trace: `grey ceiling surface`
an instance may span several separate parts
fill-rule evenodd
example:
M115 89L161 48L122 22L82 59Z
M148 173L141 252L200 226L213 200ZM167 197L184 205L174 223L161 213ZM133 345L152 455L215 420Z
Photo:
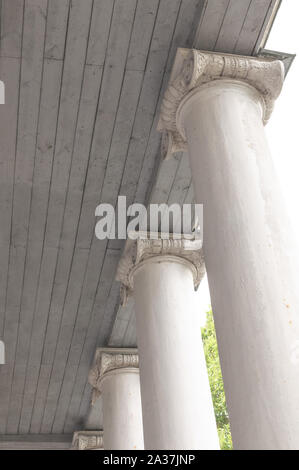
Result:
M123 245L116 241L99 241L94 237L95 209L100 202L116 204L118 194L126 195L128 202L185 202L193 200L189 166L185 155L177 155L173 160L161 164L159 154L160 137L156 130L158 111L177 47L182 46L255 55L277 2L265 0L1 0L0 78L6 84L6 104L0 108L0 336L5 341L7 363L0 367L0 434L68 434L83 427L90 405L90 389L87 377L96 347L105 345L130 346L136 343L135 322L132 305L119 309L119 285L113 280Z

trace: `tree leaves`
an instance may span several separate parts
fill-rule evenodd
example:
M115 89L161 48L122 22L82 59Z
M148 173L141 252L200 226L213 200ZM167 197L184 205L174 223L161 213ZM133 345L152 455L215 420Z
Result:
M211 391L212 396L220 443L221 450L233 450L232 442L229 423L229 419L226 404L222 375L220 365L217 342L213 318L211 309L207 314L207 319L206 326L202 330L202 336L206 361Z

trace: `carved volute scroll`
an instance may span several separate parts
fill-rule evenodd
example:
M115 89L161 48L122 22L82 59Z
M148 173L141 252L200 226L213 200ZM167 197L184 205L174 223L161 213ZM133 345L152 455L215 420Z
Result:
M137 349L129 349L125 348L121 349L115 348L98 348L95 355L94 363L89 373L88 381L93 388L92 404L94 404L101 393L101 386L102 380L109 372L127 368L132 368L139 369L139 359Z
M71 450L104 450L103 443L103 431L78 431L74 433L72 445Z
M158 130L163 133L162 142L162 154L164 158L169 158L173 153L186 150L187 146L184 130L178 124L177 113L182 100L192 91L211 81L229 79L240 81L253 86L260 94L264 112L263 120L265 124L269 119L276 99L279 95L282 88L284 77L284 67L282 62L278 60L209 52L192 49L185 49L179 48L176 57L169 84L162 102Z
M124 305L129 295L133 292L134 286L134 272L140 262L155 260L160 256L165 258L169 257L174 258L179 258L180 262L186 263L192 269L195 289L199 285L205 273L205 269L202 248L202 240L188 237L176 238L170 238L166 239L159 237L148 237L146 233L140 232L136 232L136 239L128 239L121 259L119 263L117 272L116 279L121 282L121 302Z

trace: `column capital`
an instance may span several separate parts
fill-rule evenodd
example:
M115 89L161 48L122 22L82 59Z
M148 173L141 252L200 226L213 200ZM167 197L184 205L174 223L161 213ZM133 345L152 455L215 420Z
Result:
M92 403L93 405L101 393L101 385L103 378L113 371L115 374L118 370L120 372L124 369L135 369L138 373L139 364L138 351L134 348L98 348L96 351L94 362L92 367L89 373L88 380L93 389Z
M279 95L282 88L284 77L284 64L279 60L209 52L192 49L179 48L177 52L168 87L163 98L158 126L158 131L162 132L162 154L164 158L169 158L175 152L188 150L184 131L178 123L177 115L181 103L188 94L208 83L217 80L234 80L248 84L255 88L259 93L263 107L263 119L265 124L269 119L276 99Z
M132 293L134 286L134 273L139 266L146 262L161 262L162 258L166 261L175 261L187 264L192 271L195 289L199 285L205 273L205 269L202 248L202 240L196 239L192 236L181 235L181 238L176 238L175 234L167 238L161 233L157 233L135 232L135 239L131 238L127 240L122 257L119 263L116 276L116 280L121 281L121 301L124 306L128 296Z
M103 431L77 431L74 433L71 450L104 450L103 441Z

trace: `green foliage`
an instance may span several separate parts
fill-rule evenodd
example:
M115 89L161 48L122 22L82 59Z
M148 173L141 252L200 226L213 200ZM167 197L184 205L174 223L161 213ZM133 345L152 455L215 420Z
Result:
M224 390L222 377L219 359L217 343L212 311L208 311L207 314L207 320L206 325L202 330L202 335L209 379L211 390L215 413L221 449L224 450L232 450L232 442L230 430Z

